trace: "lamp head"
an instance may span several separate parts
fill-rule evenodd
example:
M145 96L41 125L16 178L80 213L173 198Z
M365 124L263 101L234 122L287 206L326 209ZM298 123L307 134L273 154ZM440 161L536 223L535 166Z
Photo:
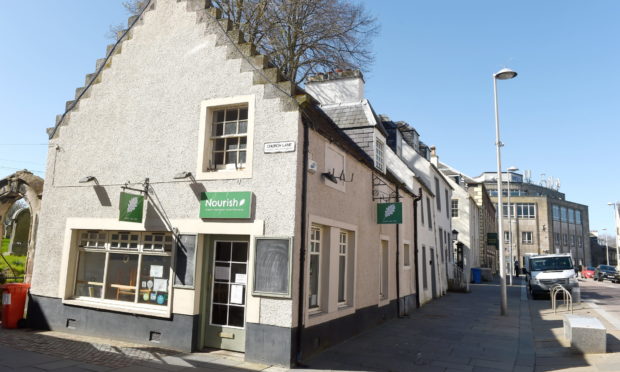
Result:
M508 68L504 68L497 72L493 75L495 79L502 80L506 80L511 79L517 76L517 72L514 71Z
M182 171L184 172L180 172L176 174L175 174L173 178L176 179L184 179L192 176L192 173L187 171Z
M93 176L87 176L82 178L77 182L82 183L87 183L93 181L94 181L97 179Z
M510 172L515 172L519 170L517 167L513 166L511 168L510 166L507 170Z

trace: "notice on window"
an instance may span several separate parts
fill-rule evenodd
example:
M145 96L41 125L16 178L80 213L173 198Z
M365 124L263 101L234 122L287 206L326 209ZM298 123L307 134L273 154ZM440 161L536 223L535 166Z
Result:
M233 284L231 287L230 303L233 304L243 304L243 290L244 286L242 285L238 285Z
M166 279L154 279L153 290L153 291L160 292L167 292L168 286L168 280Z
M151 265L150 268L150 276L156 278L161 278L163 275L163 266L161 265Z
M228 281L230 277L230 267L226 266L216 266L215 269L215 280L223 280Z
M239 273L235 274L235 283L239 283L246 284L247 282L247 274L242 274Z

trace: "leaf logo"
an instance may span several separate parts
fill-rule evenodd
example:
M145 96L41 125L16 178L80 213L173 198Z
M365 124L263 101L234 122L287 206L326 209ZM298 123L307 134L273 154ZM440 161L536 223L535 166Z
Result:
M239 206L243 206L245 204L246 200L244 199L242 199L239 204Z
M130 199L127 206L127 213L131 213L132 212L137 208L138 204L138 198L136 197L134 197Z
M389 217L394 214L396 210L396 207L393 203L386 208L384 216L385 218Z

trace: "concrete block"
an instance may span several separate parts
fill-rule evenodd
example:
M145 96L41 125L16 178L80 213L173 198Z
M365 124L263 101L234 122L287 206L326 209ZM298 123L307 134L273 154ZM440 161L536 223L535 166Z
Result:
M583 353L606 353L606 329L600 321L596 318L588 316L567 314L563 318L564 336L570 342L570 346Z

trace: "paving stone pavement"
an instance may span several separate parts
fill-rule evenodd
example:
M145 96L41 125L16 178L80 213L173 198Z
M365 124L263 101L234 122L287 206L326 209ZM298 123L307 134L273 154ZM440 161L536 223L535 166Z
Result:
M551 310L549 300L531 300L518 280L513 287L508 286L508 315L500 316L499 285L495 283L472 285L471 293L449 293L412 312L408 317L391 320L358 336L324 351L305 361L305 368L289 369L244 362L242 354L223 351L214 351L188 354L141 345L51 331L13 330L0 329L0 371L213 371L241 372L248 371L282 372L291 371L437 371L445 372L456 371L574 371L620 371L620 331L603 319L593 308L584 303L575 305L575 313L597 316L608 329L608 354L577 355L572 352L563 338L562 315L567 312L563 309L556 314Z

